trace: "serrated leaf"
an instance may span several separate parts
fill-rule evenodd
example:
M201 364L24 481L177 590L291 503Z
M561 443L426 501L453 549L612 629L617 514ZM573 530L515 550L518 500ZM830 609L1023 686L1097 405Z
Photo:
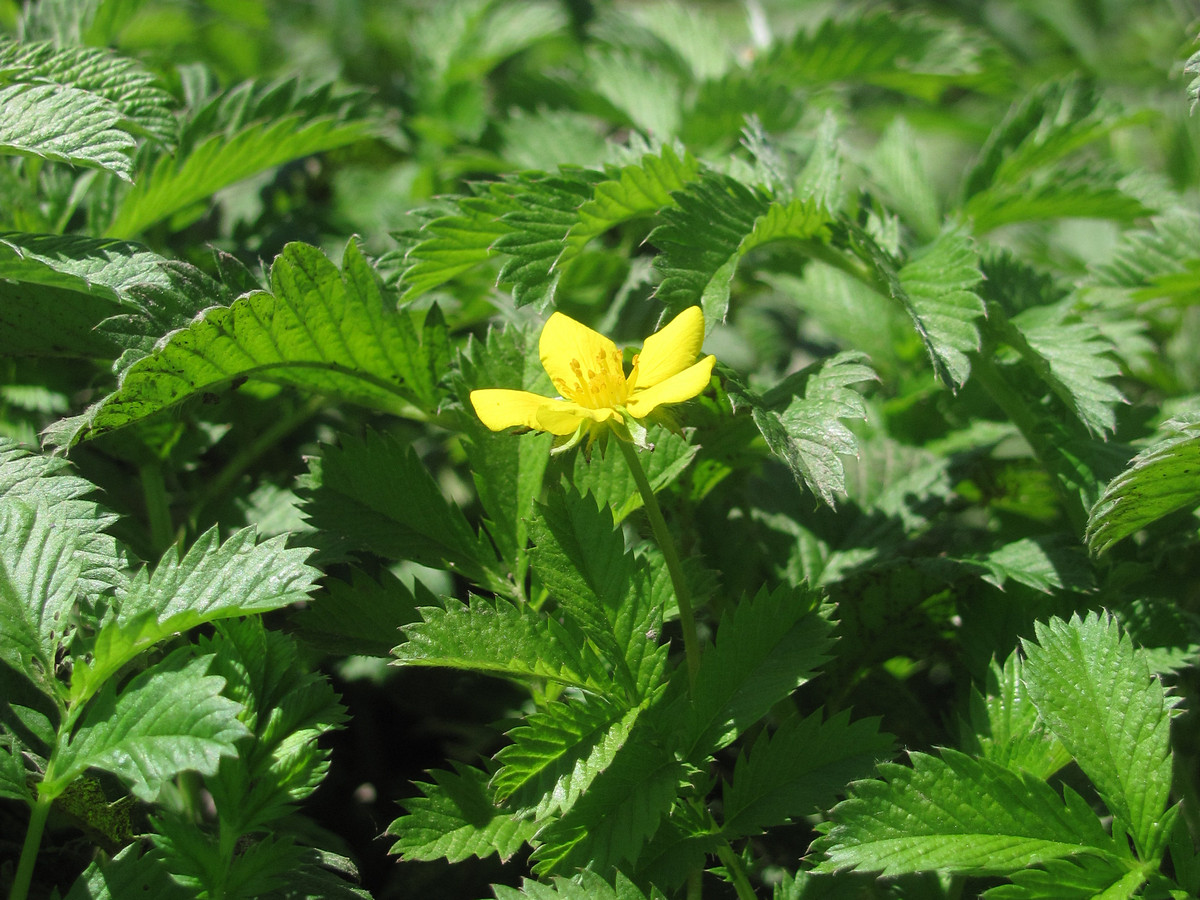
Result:
M312 473L306 480L304 514L322 528L325 541L344 548L369 550L388 559L411 559L427 566L452 566L466 576L498 593L511 590L490 546L472 528L459 508L446 498L410 445L394 435L369 431L362 440L343 434L340 447L325 446L319 459L309 460Z
M1087 853L1119 857L1120 851L1085 801L1068 787L1064 799L1042 780L946 748L939 757L910 752L911 768L890 763L879 766L883 781L861 781L852 786L851 796L833 809L824 834L813 846L813 852L826 855L814 871L828 874L854 868L887 876L924 871L946 870L1003 875L1040 862Z
M319 572L305 562L311 551L305 548L288 549L283 536L255 544L254 528L241 529L221 544L215 527L202 534L182 558L174 546L149 575L145 569L132 579L123 598L115 621L106 622L94 639L89 663L78 662L71 673L71 699L77 703L89 698L117 671L136 656L172 634L220 619L277 609L306 598Z
M941 225L942 216L938 196L925 163L926 157L914 131L905 118L897 117L888 125L866 163L875 183L882 187L889 204L921 238L930 239L936 236Z
M1121 374L1120 366L1110 357L1114 347L1091 322L1073 315L1064 303L1050 307L1032 307L1012 319L1011 323L1020 335L1015 342L1025 358L1034 365L1037 374L1095 436L1102 438L1115 429L1114 405L1126 401L1120 391L1106 380Z
M110 684L88 706L73 737L57 756L52 778L38 785L41 796L56 796L88 768L98 768L119 776L142 801L153 802L165 781L188 769L212 775L221 756L235 754L235 742L249 733L236 717L241 706L219 695L225 683L223 678L206 675L212 657L187 659L188 650L182 650L133 678L119 693Z
M688 708L684 757L698 765L712 753L732 742L738 735L809 678L825 658L831 643L831 626L821 613L817 597L804 588L780 587L769 593L764 587L753 598L745 598L722 617L714 647L702 654Z
M603 695L611 694L613 689L602 662L585 644L582 635L524 605L518 606L499 598L492 602L472 595L467 604L452 598L444 598L445 607L420 608L423 621L403 627L407 640L393 650L396 665L446 667L526 680L545 679Z
M598 503L611 510L614 522L618 524L631 513L642 507L643 501L629 468L621 454L610 452L605 455L593 454L590 460L582 454L576 454L571 482L579 491L594 495ZM647 478L656 493L673 483L687 468L700 449L698 445L690 444L685 437L662 426L651 426L648 430L647 441L653 448L652 452L642 454L641 458Z
M1029 695L1039 713L1093 783L1118 822L1131 833L1142 860L1156 859L1167 839L1162 825L1169 798L1172 774L1169 738L1171 708L1160 680L1151 677L1148 666L1111 617L1093 613L1081 620L1076 615L1068 622L1057 619L1035 625L1038 642L1022 641L1026 658L1024 681Z
M971 198L963 210L970 219L975 233L982 234L1010 224L1064 218L1088 218L1132 221L1152 214L1156 211L1139 198L1120 170L1110 165L1091 164L1057 168L1028 183L992 188Z
M418 620L417 607L432 604L435 599L419 580L412 591L389 570L381 570L374 578L354 567L348 581L334 578L325 579L320 592L291 618L298 636L307 643L324 651L342 656L359 655L389 658L399 636L401 627Z
M607 769L627 739L641 709L630 709L599 697L553 703L543 710L529 715L523 724L507 732L512 744L503 748L494 758L500 766L491 782L497 801L507 808L540 821L569 810L598 775Z
M402 300L407 302L484 262L495 255L493 245L497 239L508 232L510 228L499 221L502 214L515 208L511 185L489 185L489 192L483 196L462 198L457 201L458 213L434 218L425 224L420 233L423 239L410 248L405 257L408 264L401 277L404 288Z
M1163 428L1167 435L1133 458L1126 469L1107 485L1089 515L1086 538L1093 552L1102 553L1124 538L1170 513L1200 503L1200 479L1196 475L1200 462L1200 415L1170 420Z
M740 257L738 247L753 228L755 220L769 208L769 200L730 176L704 170L699 178L672 194L676 205L664 208L660 214L663 223L648 236L647 242L662 250L654 263L663 275L654 295L671 310L679 310L695 304L701 304L708 326L724 320L729 300L730 286Z
M789 719L771 735L764 731L746 754L739 756L732 777L723 790L723 834L728 840L759 834L766 829L827 808L853 779L869 775L875 763L892 751L892 736L878 732L878 720L860 720L852 724L846 711L823 722L819 712L807 717Z
M665 144L658 155L645 154L638 163L622 167L614 177L593 186L593 197L576 210L577 221L568 230L558 265L579 254L589 241L622 223L641 216L650 215L674 203L673 193L699 177L701 167L686 149L680 154L671 144Z
M70 529L62 527L48 507L33 506L14 497L6 497L0 503L0 614L0 658L17 672L24 672L42 691L51 692L56 685L57 649L67 643L74 630L71 614L76 602L78 583L83 567L76 536Z
M1049 778L1070 762L1070 754L1058 739L1046 729L1029 697L1023 681L1024 663L1018 654L1012 653L1002 667L993 660L990 666L986 697L973 685L969 703L971 731L963 743L983 758L1014 771L1023 771L1042 779Z
M547 884L524 879L520 890L502 885L493 885L496 900L521 900L525 898L532 900L662 900L663 894L653 887L649 894L645 893L619 871L615 873L613 885L594 872L585 869L570 879L557 875Z
M373 122L349 109L358 98L339 96L326 87L305 87L295 81L272 85L244 84L195 112L194 121L185 131L177 153L159 155L124 197L105 233L112 237L133 237L166 218L199 204L220 189L290 161L357 142L371 135ZM199 137L190 133L208 131Z
M519 819L514 815L497 809L487 786L487 772L456 763L454 772L437 770L430 772L433 783L415 782L425 796L404 800L408 813L392 822L386 833L397 838L390 852L409 860L445 859L452 864L473 856L483 858L496 854L503 860L510 859L537 831L536 823Z
M397 311L385 300L372 270L353 241L347 246L342 273L317 248L302 244L288 244L272 266L272 293L259 291L242 296L229 307L211 307L185 327L168 335L154 351L126 368L117 390L91 408L79 433L86 438L124 426L242 378L252 377L397 411L407 401L430 409L435 403L436 366L408 311Z
M492 243L492 249L508 256L498 275L498 282L512 284L515 305L537 304L541 309L553 302L561 270L558 261L567 235L577 218L576 210L592 196L593 184L603 176L598 173L580 168L554 176L524 176L520 183L521 189L515 197L516 208L501 215L501 221L508 230Z
M1076 858L1049 860L1034 867L1011 873L1012 884L995 886L981 894L982 900L1127 900L1146 881L1146 873L1139 869L1131 871L1127 865L1112 859L1092 856L1081 856Z
M164 900L186 900L194 894L172 878L172 873L158 852L145 852L140 842L133 842L111 858L103 857L91 862L74 884L63 900L121 900L126 897L141 896L160 898Z
M131 287L150 284L167 285L167 280L162 268L163 258L137 243L74 235L0 233L0 276L10 281L37 284L96 295L123 304L132 304Z
M931 100L955 83L972 83L983 70L980 38L952 22L920 14L898 15L888 9L840 18L826 18L815 30L799 32L790 42L781 44L769 58L770 68L785 73L791 83L820 85L839 82L872 84Z
M21 754L10 746L0 744L0 798L12 799L28 803L33 799L27 783L27 774Z
M601 869L627 861L634 861L674 802L681 785L689 774L688 767L647 728L634 730L610 764L566 813L539 831L533 857L535 874L546 875L591 865ZM645 715L654 719L653 710Z
M845 491L845 472L840 456L858 454L858 443L853 434L838 419L849 417L866 418L863 397L847 385L876 379L875 373L863 363L864 354L847 351L791 376L769 393L774 396L761 397L740 384L731 373L727 374L728 388L735 410L749 405L753 420L771 451L787 464L794 478L832 507L836 493ZM804 396L794 398L782 413L775 412L773 399L798 394L803 388Z
M1061 590L1087 591L1094 587L1094 578L1086 557L1074 536L1043 536L1036 538L1021 538L995 550L981 560L988 573L983 579L1003 589L1009 579L1046 594Z
M122 116L114 105L101 96L75 88L54 84L13 84L0 87L0 107L6 111L0 126L0 153L28 156L108 171L127 181L132 177L132 155L136 145L134 139L121 128Z
M585 64L585 84L610 106L616 120L630 125L646 134L659 139L668 139L678 133L682 114L682 87L680 75L655 60L626 48L593 45L589 49Z
M114 105L124 119L122 125L128 130L149 135L159 142L170 142L178 129L171 110L175 104L171 95L156 84L156 78L135 60L96 46L85 47L34 41L21 42L0 41L0 80L29 83L48 82L80 89L102 97Z
M909 312L926 342L939 376L952 387L961 386L967 379L971 367L966 355L979 349L980 337L976 322L985 312L984 303L975 291L983 277L978 268L978 251L968 236L952 230L943 232L935 241L913 256L898 272L899 282L909 299Z
M1123 232L1118 244L1104 259L1093 267L1089 281L1096 286L1133 289L1133 298L1139 300L1173 297L1182 300L1194 289L1198 252L1194 238L1200 227L1200 214L1195 210L1185 206L1170 208L1152 221L1149 229L1130 229Z

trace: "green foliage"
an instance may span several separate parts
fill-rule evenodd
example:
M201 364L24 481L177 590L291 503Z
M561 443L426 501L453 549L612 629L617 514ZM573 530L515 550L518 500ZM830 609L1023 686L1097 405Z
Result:
M169 4L129 0L46 0L0 7L0 833L0 881L9 896L599 898L1067 898L1200 896L1196 700L1200 292L1195 50L1173 7L1125 2L902 4L464 2ZM693 305L704 313L703 340L671 365L714 354L712 380L646 418L557 437L527 427L493 432L474 413L480 388L559 395L542 357L625 397L571 347L541 346L543 323L556 310L630 348ZM57 456L16 445L39 437Z

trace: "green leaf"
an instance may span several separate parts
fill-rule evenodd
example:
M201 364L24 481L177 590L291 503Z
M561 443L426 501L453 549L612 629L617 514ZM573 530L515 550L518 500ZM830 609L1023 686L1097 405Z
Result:
M276 84L243 84L196 111L174 154L162 154L137 178L135 186L125 195L105 233L113 237L133 237L153 225L200 203L222 188L295 159L354 143L371 135L374 124L355 110L359 97L337 94L329 85L313 87L295 80Z
M800 85L823 85L842 82L872 84L932 101L948 87L976 82L984 71L981 56L983 48L980 38L951 21L920 14L898 15L889 9L826 19L815 30L798 32L791 41L780 45L768 58L769 70L783 73L790 83Z
M85 710L77 730L55 760L52 776L39 784L40 795L55 797L88 768L97 768L113 773L125 781L136 796L146 802L154 802L163 783L184 771L194 770L206 775L215 772L221 756L235 754L235 742L249 733L236 716L242 707L220 695L225 679L207 675L212 657L187 658L190 652L184 649L135 677L118 693L109 683Z
M1119 861L1103 857L1081 856L1076 858L1049 860L1035 867L1011 873L1012 884L993 887L980 896L986 900L1095 900L1122 900L1133 897L1138 888L1146 881L1147 873L1140 869L1130 870L1128 866Z
M942 223L942 214L938 196L926 164L927 157L914 131L905 118L898 116L887 127L866 162L874 182L882 188L888 203L921 238L929 240L937 235Z
M1120 391L1107 380L1121 374L1120 366L1111 358L1113 345L1094 324L1073 314L1064 303L1054 306L1033 307L1012 318L1011 323L1017 334L1007 336L1048 386L1095 436L1103 437L1115 429L1114 404L1126 402Z
M168 281L162 268L163 258L136 243L81 236L19 233L0 233L0 276L12 282L34 284L91 294L114 301L113 312L118 312L118 304L135 304L131 288L148 284L166 285ZM13 301L6 298L6 307Z
M1123 232L1119 242L1102 262L1094 266L1089 280L1094 286L1132 289L1132 300L1150 300L1165 296L1182 302L1194 292L1198 277L1197 262L1200 257L1193 237L1200 228L1200 213L1187 206L1171 207L1153 220L1149 229L1130 229Z
M375 578L354 567L348 581L329 577L310 602L291 617L297 634L304 642L325 652L341 656L360 655L388 658L400 635L400 627L418 620L418 606L434 604L434 596L417 580L412 591L389 570L381 570Z
M135 842L124 848L110 859L104 856L90 863L66 895L65 900L118 900L133 896L155 897L164 900L184 900L195 895L175 880L161 855L156 852L144 852L141 842Z
M808 679L826 658L826 652L831 646L830 625L821 612L818 598L806 589L783 586L769 593L764 587L752 598L745 598L722 617L715 645L702 655L687 711L687 736L685 758L699 765L712 753L725 746Z
M83 566L75 534L56 520L49 508L32 506L16 498L6 497L0 503L0 614L0 658L16 671L25 673L41 690L52 693L56 683L57 654L60 647L68 644L74 629L72 616Z
M584 643L584 637L573 629L541 615L526 605L518 606L499 598L492 602L472 595L467 605L453 598L445 598L445 608L420 608L423 621L402 628L407 640L393 650L397 665L455 668L524 680L545 679L603 695L611 694L613 689L602 662Z
M569 480L580 492L593 494L600 505L611 510L615 524L643 506L643 500L627 464L621 454L613 452L603 455L593 454L590 460L583 454L576 454L573 474ZM689 443L687 438L662 426L651 426L648 430L647 441L653 448L652 452L641 454L644 469L652 487L657 494L672 483L688 468L701 447Z
M708 326L724 320L728 307L730 288L740 255L739 248L743 240L751 231L758 216L768 211L769 201L765 196L748 188L732 177L705 170L699 179L672 193L676 205L664 208L659 215L663 222L648 236L647 241L662 251L654 261L662 276L655 296L673 312L698 304L702 306Z
M398 839L389 851L408 860L426 860L445 859L452 864L473 856L483 858L497 853L502 860L510 859L535 833L538 825L497 809L487 786L488 774L476 768L456 764L453 772L437 770L429 772L434 782L415 782L424 795L404 800L408 813L392 822L386 833Z
M127 368L117 389L89 410L80 430L86 438L127 425L242 378L255 378L396 411L407 401L429 409L436 404L434 385L439 377L426 340L419 339L412 317L385 301L375 275L353 241L347 247L341 274L317 247L289 243L272 267L272 293L259 291L239 297L230 307L211 307L185 327L170 334L154 351Z
M1168 837L1164 824L1171 786L1170 719L1174 703L1168 702L1162 683L1154 677L1129 638L1121 634L1114 619L1094 613L1081 620L1076 615L1068 622L1052 618L1048 624L1036 623L1037 643L1022 641L1026 659L1024 679L1029 696L1041 716L1092 782L1121 827L1129 830L1142 860L1157 859Z
M49 82L82 90L99 96L112 103L122 116L122 129L150 136L160 143L170 143L176 135L177 125L171 111L175 103L170 93L157 85L155 77L135 60L98 47L65 46L61 43L31 41L23 42L0 41L0 81L30 83ZM104 5L111 8L117 4L110 2Z
M1065 800L1041 779L947 749L939 757L910 752L911 768L887 762L878 768L886 780L856 782L849 798L833 808L823 836L813 845L813 852L826 855L815 871L827 874L853 868L889 876L924 871L941 870L1003 875L1040 862L1083 854L1120 857L1119 849L1085 801L1069 788L1065 788Z
M689 773L688 767L646 726L634 729L610 765L593 781L591 786L562 817L552 821L538 832L533 871L539 875L558 873L588 866L602 869L637 859L642 849L657 829L662 818L673 804ZM644 714L643 722L656 717L652 709Z
M649 894L645 893L618 870L615 874L615 881L612 885L593 871L585 869L569 879L557 875L547 884L524 879L520 890L500 885L492 886L497 900L521 900L525 898L532 900L663 900L663 894L653 887Z
M1193 75L1197 76L1189 83L1187 90L1187 95L1191 101L1191 110L1194 114L1197 104L1200 104L1200 50L1191 56L1186 63L1184 69L1185 74Z
M988 554L981 562L988 572L983 579L1003 589L1009 579L1046 594L1062 590L1088 591L1094 587L1094 580L1090 565L1075 536L1058 535L1018 539Z
M592 198L580 206L576 212L577 220L569 229L558 261L559 265L578 255L591 240L618 225L639 217L652 215L676 202L671 194L700 177L700 166L686 149L681 153L670 144L665 144L658 155L645 154L638 163L624 166L613 177L594 186Z
M132 155L136 145L134 140L122 127L122 117L116 106L101 96L71 87L54 84L26 84L0 85L0 106L6 110L0 125L0 154L21 155L108 171L129 182L132 175Z
M87 699L128 662L153 645L174 634L219 619L273 610L305 599L319 573L305 562L311 551L305 548L287 549L284 535L256 544L253 527L240 530L221 544L215 527L201 535L181 559L176 546L167 552L151 575L144 569L133 578L120 604L118 616L100 629L91 648L91 661L77 663L72 672L70 697L75 704Z
M869 775L879 758L891 753L893 746L891 736L878 733L878 720L872 719L850 723L849 712L845 711L823 722L820 712L804 718L792 717L771 735L764 731L748 752L738 758L731 781L724 786L722 807L723 821L722 832L728 840L759 834L769 828L828 808L851 780Z
M501 214L516 207L511 197L512 187L504 183L489 185L488 192L482 196L460 198L457 203L459 213L434 218L425 224L419 234L430 235L414 245L406 254L405 261L411 263L402 273L401 279L405 289L401 300L407 302L494 257L493 245L498 238L508 233L509 227L500 222Z
M984 303L975 291L982 279L978 266L978 251L969 236L949 229L913 256L898 273L899 282L909 299L907 307L931 354L935 370L943 381L953 387L961 386L969 376L970 365L966 354L979 349L980 337L975 321L985 313Z
M724 372L735 411L748 405L755 423L771 451L786 462L794 478L829 505L834 506L835 493L845 491L845 472L840 456L857 454L857 439L838 419L850 417L866 418L862 396L847 385L876 379L875 373L863 363L863 354L849 351L834 356L791 376L771 391L769 397L761 397L743 386L732 373ZM796 396L782 413L774 411L774 398L786 398L803 390L803 397Z
M502 215L501 220L509 231L494 240L492 249L508 256L498 275L498 282L512 284L515 305L537 304L541 309L553 302L559 278L562 272L559 260L565 238L577 219L576 210L592 196L593 186L602 176L589 170L578 169L553 176L522 176L520 192L515 196L516 208Z
M1033 705L1023 681L1024 663L1018 654L1012 653L1002 667L993 660L989 668L986 698L973 684L969 704L969 714L972 731L964 740L964 746L982 758L1003 766L1015 772L1025 772L1035 777L1048 779L1071 761L1071 755L1058 739L1048 731Z
M27 775L24 762L20 752L10 745L0 744L0 798L12 799L28 803L33 799L27 783Z
M629 709L600 697L590 696L581 699L552 703L543 710L527 716L522 724L507 732L512 744L503 748L494 758L501 766L491 781L497 802L524 816L531 812L533 818L543 822L548 817L569 810L600 773L607 769L628 737L642 708Z
M388 559L410 559L427 566L452 566L465 576L495 591L507 593L511 587L500 572L494 551L472 528L459 508L447 500L412 447L396 435L368 431L364 440L343 434L340 447L324 446L320 457L310 460L311 475L306 479L304 514L321 527L324 541L333 543L336 548L367 549Z
M1089 515L1086 537L1092 552L1103 553L1119 541L1168 514L1200 503L1200 480L1196 476L1200 459L1200 415L1173 419L1164 425L1165 436L1135 456L1126 469L1107 485Z

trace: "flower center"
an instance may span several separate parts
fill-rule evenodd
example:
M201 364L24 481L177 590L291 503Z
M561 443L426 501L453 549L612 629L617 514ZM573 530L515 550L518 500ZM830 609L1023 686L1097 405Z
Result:
M618 350L607 352L599 351L586 367L579 359L571 359L569 366L576 379L573 385L560 379L556 384L562 394L582 406L593 409L612 408L623 405L626 401L629 393L626 377L624 373L622 355Z

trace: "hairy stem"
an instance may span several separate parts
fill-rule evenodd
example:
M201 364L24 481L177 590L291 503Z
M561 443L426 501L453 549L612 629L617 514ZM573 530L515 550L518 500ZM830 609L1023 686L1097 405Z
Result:
M756 900L756 895L741 860L728 843L724 842L719 846L718 853L720 859L732 879L735 889L740 900Z
M628 464L642 498L654 536L665 559L679 610L690 686L694 686L700 660L700 653L690 592L672 536L667 526L660 507L633 445L625 441L617 440Z

